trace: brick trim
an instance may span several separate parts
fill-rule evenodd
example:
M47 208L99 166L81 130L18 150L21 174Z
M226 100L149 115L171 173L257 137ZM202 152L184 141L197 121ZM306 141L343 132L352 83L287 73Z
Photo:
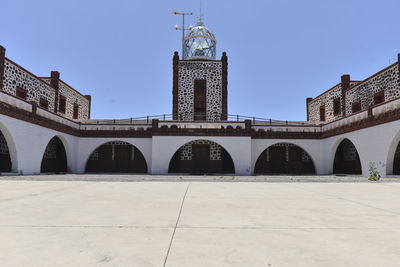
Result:
M221 120L227 120L228 111L227 110L227 88L228 80L227 82L228 68L228 59L226 53L227 52L223 52L221 59L222 65L222 109Z
M313 99L312 97L308 97L307 99L306 97L306 107L307 117L307 121L309 121L309 105L312 101Z
M222 129L209 129L201 128L197 129L185 128L155 128L144 130L79 130L61 123L40 116L36 114L35 106L32 107L33 112L20 109L4 102L0 102L0 113L7 116L34 124L78 137L131 137L150 138L153 136L247 136L256 139L323 139L334 136L394 121L400 120L400 109L390 111L377 115L370 114L368 118L324 132L281 132L258 130L242 128Z
M58 108L59 90L59 83L60 73L57 71L51 71L50 80L50 86L54 88L55 90L54 110L54 113L56 113L58 112Z
M91 111L91 95L87 95L83 96L88 100L89 103L88 108L88 119L90 119Z
M398 53L398 60L397 65L398 63L398 71L399 81L400 79L400 53Z
M173 108L172 112L173 116L173 120L178 120L178 96L179 76L179 55L177 51L174 52L173 61L173 88L172 92L173 96Z
M0 91L4 90L3 89L4 74L5 68L4 70L5 60L5 53L6 49L2 46L0 46Z
M348 74L346 74L341 76L341 92L342 98L341 109L342 117L345 117L346 115L346 92L350 87L350 75Z

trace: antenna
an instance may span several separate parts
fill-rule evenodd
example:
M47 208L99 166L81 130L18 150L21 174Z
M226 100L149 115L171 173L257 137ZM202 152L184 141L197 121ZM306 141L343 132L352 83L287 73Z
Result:
M202 11L202 0L200 0L200 9L199 20L199 24L202 25L203 24L202 19L203 16Z

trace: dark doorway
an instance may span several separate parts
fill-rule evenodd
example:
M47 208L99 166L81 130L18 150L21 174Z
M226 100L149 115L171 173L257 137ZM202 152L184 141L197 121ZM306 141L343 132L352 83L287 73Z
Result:
M362 174L360 159L357 151L353 143L348 139L344 139L339 145L336 151L334 159L333 174Z
M170 162L168 172L173 173L200 174L234 174L235 172L234 164L232 159L228 152L221 146L214 142L203 140L197 140L188 143L179 148L172 157Z
M287 143L279 143L274 145L273 145L264 150L256 161L254 173L257 174L298 174L296 175L305 174L314 174L315 170L314 165L311 158L307 152L300 147L293 144Z
M396 175L400 175L400 142L397 146L394 157L393 166L393 174Z
M208 145L192 145L193 168L193 173L196 174L201 174L208 173L209 171L210 150L210 146Z
M206 80L194 80L194 120L206 120Z
M286 157L286 147L273 146L269 151L270 155L271 173L284 173L285 171Z
M0 132L0 172L10 172L12 167L11 158L9 153L9 149L6 140L1 131Z
M50 141L46 147L42 160L41 167L41 172L46 173L50 172L53 173L66 173L67 171L67 158L65 149L63 144L61 140L57 137L53 137Z
M95 150L90 156L88 161L86 165L86 172L101 173L147 173L147 165L143 155L137 148L126 142L120 141L113 141L102 145Z

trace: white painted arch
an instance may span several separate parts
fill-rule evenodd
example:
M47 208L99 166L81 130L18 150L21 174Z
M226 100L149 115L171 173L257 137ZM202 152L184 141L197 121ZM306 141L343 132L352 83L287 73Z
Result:
M308 153L312 160L314 165L316 174L325 174L324 161L320 156L322 152L322 144L321 140L297 139L252 139L252 174L254 174L255 165L257 160L263 151L269 147L276 144L282 143L286 143L293 144L301 148Z
M315 156L310 154L303 146L307 146L307 143L299 142L297 143L301 143L300 145L292 142L288 142L287 140L283 139L278 139L280 140L275 139L271 139L272 142L265 142L263 145L257 144L257 150L254 154L254 157L252 161L252 174L254 174L255 168L257 161L263 152L270 147L277 144L288 143L286 144L291 144L295 145L299 147L307 153L310 157L314 166L315 172L316 174L317 172L317 168L315 162ZM260 150L264 147L266 148L262 150ZM267 145L269 146L265 147Z
M151 170L151 138L85 138L79 140L78 159L74 172L79 173L84 173L86 166L88 160L91 154L100 146L109 142L116 141L122 141L130 144L135 147L141 152L145 160L149 174Z
M174 155L175 155L176 152L177 153L179 149L186 145L187 145L193 142L193 141L186 143L182 146L177 149L172 156L170 159L168 167L168 170ZM228 151L222 146L215 142L203 139L202 140L201 138L194 141L208 141L210 142L218 145L227 151L227 152L231 158L232 160L233 161L233 160ZM234 161L233 163L234 167L234 171L235 169Z
M6 141L8 148L10 156L11 164L11 171L14 172L18 172L18 161L17 152L14 140L12 135L4 124L0 121L0 130L4 137Z
M43 149L41 155L42 155L41 162L42 164L44 154L47 147L47 146L53 138L59 138L62 143L64 147L66 153L67 165L67 172L72 172L72 153L70 145L66 137L60 133L58 134L47 138L50 138L47 143L47 144ZM39 168L41 167L40 165Z
M153 136L152 151L153 156L152 159L152 174L167 174L170 161L177 150L184 145L190 142L198 140L207 140L216 143L224 148L230 155L234 164L236 174L241 175L251 175L251 137L233 137L211 136Z

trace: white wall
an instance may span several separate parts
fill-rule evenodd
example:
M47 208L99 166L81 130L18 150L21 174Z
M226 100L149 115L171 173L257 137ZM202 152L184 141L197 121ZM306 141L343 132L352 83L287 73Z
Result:
M333 162L335 153L338 146L343 139L348 138L355 146L360 157L363 175L368 176L369 162L374 162L381 175L392 174L394 153L400 140L400 120L320 140L296 139L252 139L248 137L193 136L155 136L151 138L80 138L22 121L0 114L0 129L5 137L9 148L12 165L12 171L25 174L39 174L43 154L48 143L54 136L58 136L62 141L67 152L68 171L75 173L83 173L90 154L98 147L106 142L118 140L127 142L138 148L142 153L146 161L149 173L158 174L166 174L172 157L177 150L186 143L196 140L208 140L216 143L225 148L233 159L236 175L249 175L253 173L256 161L261 153L271 145L282 142L292 143L304 149L312 158L317 174L331 174L333 170Z
M77 164L75 154L77 150L77 145L78 138L73 136L29 123L6 116L0 114L0 129L5 136L10 152L12 163L12 171L25 174L36 174L40 173L41 163L45 149L50 140L55 136L59 137L63 143L67 154L68 170L71 171L76 164Z

